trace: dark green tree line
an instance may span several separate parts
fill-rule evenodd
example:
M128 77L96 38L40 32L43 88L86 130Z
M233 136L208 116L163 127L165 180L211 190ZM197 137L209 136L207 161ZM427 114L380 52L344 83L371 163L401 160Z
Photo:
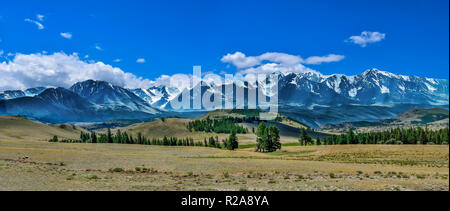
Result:
M196 120L192 121L187 124L187 128L190 132L195 131L213 132L218 133L225 133L229 134L230 133L234 130L235 132L239 134L243 134L248 133L248 130L242 126L239 125L235 119L231 118L222 119L218 120L215 119L213 120L208 117L207 119L201 120Z
M379 132L358 133L356 134L351 128L346 134L336 135L330 136L322 140L322 144L330 145L341 144L440 144L448 144L449 136L449 127L437 130L430 130L426 128L419 127L413 128L412 127L406 129L400 128L392 129Z

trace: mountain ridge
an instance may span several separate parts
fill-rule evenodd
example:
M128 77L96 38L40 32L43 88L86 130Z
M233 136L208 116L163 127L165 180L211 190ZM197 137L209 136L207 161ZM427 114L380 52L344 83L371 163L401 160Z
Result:
M342 74L324 75L312 72L302 73L287 73L275 72L267 76L279 78L278 88L279 92L278 96L280 113L296 120L307 123L313 127L319 127L320 125L359 120L364 121L373 121L392 117L412 108L424 108L448 106L449 102L448 86L448 79L435 79L423 77L398 75L375 69L370 69L358 75L348 76ZM55 119L59 121L99 121L119 119L133 119L152 118L172 112L187 112L191 110L176 109L171 107L171 101L178 100L183 97L179 88L161 85L148 88L129 89L114 85L105 81L86 80L76 83L69 88L30 88L25 91L15 90L0 92L0 114L13 115L28 115L32 117L48 119ZM273 88L260 81L252 84L236 81L229 84L211 84L204 81L196 85L201 91L201 96L208 92L211 97L219 97L222 107L228 101L236 108L236 97L228 98L224 91L230 88L234 90L241 86L244 90L244 108L248 108L248 91L261 91L264 96L273 96ZM194 88L186 89L192 98ZM58 91L51 96L48 90ZM340 115L330 115L337 111ZM190 106L194 101L190 99Z
M446 120L448 128L449 110L441 108L420 109L414 108L415 109L410 109L403 113L392 118L377 121L373 122L364 121L350 122L344 122L337 124L326 124L321 126L320 129L325 130L331 130L335 131L344 132L351 128L353 129L362 128L376 128L374 127L383 128L389 128L403 127L407 126L416 125L435 126L436 124L441 125L445 125Z

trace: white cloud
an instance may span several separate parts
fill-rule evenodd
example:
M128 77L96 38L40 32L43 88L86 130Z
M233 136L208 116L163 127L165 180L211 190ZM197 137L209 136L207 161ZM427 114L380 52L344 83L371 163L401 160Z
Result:
M265 53L259 56L258 58L262 61L269 61L283 64L292 65L297 64L302 62L304 60L299 56L291 55L283 53L275 53L269 52L271 53Z
M342 60L346 57L342 55L330 54L326 56L312 56L305 59L304 63L307 64L319 64L324 63L337 62Z
M37 25L39 30L41 30L45 28L40 22L27 18L24 20L24 21L35 24L36 25Z
M69 55L61 52L48 55L44 55L40 53L34 54L24 54L16 53L14 59L0 63L0 90L17 89L22 89L40 86L58 86L67 88L77 82L90 79L107 81L117 85L129 88L147 88L154 85L155 82L135 75L131 73L125 72L119 68L99 62L88 62L81 60L76 53Z
M64 32L60 33L61 36L67 39L71 39L72 38L72 34L68 32Z
M277 62L277 63L290 64L294 64L302 62L302 58L298 56L291 55L283 53L279 53L273 52L265 53L259 56L246 56L244 53L240 52L236 52L233 54L228 54L223 57L222 57L221 61L226 63L230 63L234 65L239 68L247 68L259 65L264 61Z
M306 59L296 55L292 55L284 53L270 52L262 54L258 56L247 56L241 52L236 52L233 54L228 54L222 57L221 61L225 63L230 63L237 67L240 73L246 74L253 73L289 72L294 72L298 73L303 72L315 72L314 70L304 66L304 64L317 64L341 61L345 57L341 55L331 54L324 56L313 56Z
M100 51L101 51L104 49L97 44L93 47L96 47L94 48Z
M4 53L4 51L2 50L0 50L0 55L1 57Z
M362 47L366 47L368 43L374 43L382 41L386 36L386 34L384 33L376 32L364 31L358 36L351 36L347 41L347 42L351 42L355 44L359 45Z
M115 63L121 62L121 59L114 59L113 62L117 62Z
M37 14L36 17L39 21L44 21L45 16L41 14Z
M143 58L139 58L135 61L138 63L144 63L147 61Z
M290 72L295 73L316 72L318 72L305 66L301 64L289 65L282 64L276 63L269 63L254 67L248 68L240 71L241 74L259 74L257 73L264 74L269 74L275 72L280 72L285 73Z
M239 68L246 68L251 67L257 65L259 65L261 61L258 58L254 57L248 57L244 54L240 52L236 52L233 54L228 54L223 57L222 57L221 61L225 63L231 63L235 66Z
M188 88L188 89L193 87L194 86L198 85L198 82L203 81L211 81L210 78L208 79L205 75L212 72L202 72L202 77L204 78L200 78L191 74L182 74L166 75L162 75L159 77L155 79L155 86L159 86L162 85L170 87L175 87L181 91L184 89Z

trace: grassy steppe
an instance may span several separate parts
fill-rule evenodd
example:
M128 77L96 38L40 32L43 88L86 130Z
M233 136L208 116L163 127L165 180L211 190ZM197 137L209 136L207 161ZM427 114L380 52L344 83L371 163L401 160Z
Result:
M449 146L419 145L357 145L313 146L303 147L297 146L297 129L293 127L282 127L281 143L284 143L281 151L270 153L254 153L255 134L239 134L240 147L236 152L204 147L173 147L138 145L108 144L88 144L52 143L45 141L55 135L61 138L77 139L83 129L69 125L46 125L30 121L21 117L0 116L0 190L445 190L449 191ZM189 137L200 139L214 135L224 138L227 134L209 134L201 132L190 133L185 126L189 119L168 118L168 119L132 125L121 129L134 134L141 131L145 136L160 138L164 136Z
M255 153L252 148L246 148L235 151L228 151L203 147L174 147L135 145L103 144L73 144L23 140L0 140L0 190L445 190L449 191L449 150L448 146L429 146L413 145L409 146L365 145L321 146L302 147L298 146L284 146L282 150L272 153Z

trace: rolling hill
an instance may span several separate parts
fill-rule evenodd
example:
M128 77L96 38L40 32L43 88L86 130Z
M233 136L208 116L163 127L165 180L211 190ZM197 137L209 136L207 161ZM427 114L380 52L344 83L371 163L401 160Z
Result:
M0 116L0 140L35 140L42 141L47 140L51 138L56 135L60 138L73 139L79 139L80 131L87 132L86 130L72 125L66 124L49 125L36 122L29 120L24 117L16 116Z
M215 119L220 119L229 117L234 118L240 118L242 119L247 118L252 118L259 119L260 111L256 109L221 109L213 111L212 111L205 114L195 119L204 119L208 118ZM285 116L278 114L277 118L274 121L278 122L282 124L290 126L296 128L310 128L309 126L305 124Z
M429 109L411 109L395 117L389 119L371 122L365 121L349 122L345 122L338 124L333 124L323 125L320 130L339 132L344 132L351 128L356 129L360 131L376 131L385 130L391 128L402 127L421 126L425 126L431 129L437 129L449 126L449 111L445 109L439 108L433 108Z
M118 130L124 131L136 137L139 132L145 137L150 139L155 138L161 139L165 136L182 138L191 137L198 141L214 136L218 136L220 141L221 140L228 138L229 134L223 134L200 132L190 132L187 128L187 123L194 120L210 118L213 119L222 119L230 117L235 118L255 118L255 120L237 123L249 129L249 133L245 134L238 134L239 141L241 144L254 143L256 139L256 135L251 131L257 128L260 122L258 119L259 115L259 111L255 109L253 110L237 110L239 109L228 110L222 109L209 112L197 118L165 118L150 122L140 123L122 127L117 127L110 130L114 133ZM300 134L300 128L308 128L308 126L284 116L279 115L276 121L265 122L267 124L276 126L280 129L281 143L288 143L297 142ZM328 133L309 131L309 134L314 138L318 136L322 138L328 136ZM99 133L106 133L107 128L95 130Z

